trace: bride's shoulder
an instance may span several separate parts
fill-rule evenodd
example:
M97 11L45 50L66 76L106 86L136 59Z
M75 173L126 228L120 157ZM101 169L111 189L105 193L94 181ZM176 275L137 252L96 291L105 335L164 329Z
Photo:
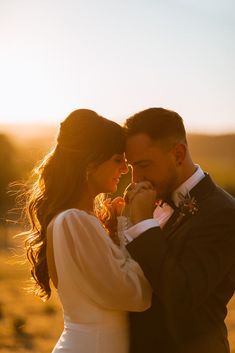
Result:
M54 218L53 227L55 233L63 233L75 235L77 239L77 234L83 235L82 238L87 237L89 238L94 232L98 234L103 234L104 230L97 217L86 212L86 211L75 208L71 208L61 212Z
M60 223L64 221L75 222L97 222L97 217L83 210L82 210L75 208L71 208L69 209L68 209L59 213L54 219L54 223Z

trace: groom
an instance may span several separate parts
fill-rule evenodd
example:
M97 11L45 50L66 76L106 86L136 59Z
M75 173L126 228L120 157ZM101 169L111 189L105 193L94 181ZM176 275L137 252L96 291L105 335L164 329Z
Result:
M160 108L151 108L136 114L128 119L125 124L127 139L126 156L133 169L133 182L137 183L126 195L133 226L127 230L126 235L129 242L127 248L132 257L140 264L153 289L152 307L143 313L130 313L131 325L131 353L229 353L229 347L224 320L226 316L226 305L234 293L235 285L235 199L215 184L209 175L203 172L199 165L193 164L188 147L182 118L175 112ZM153 215L156 199L158 203Z

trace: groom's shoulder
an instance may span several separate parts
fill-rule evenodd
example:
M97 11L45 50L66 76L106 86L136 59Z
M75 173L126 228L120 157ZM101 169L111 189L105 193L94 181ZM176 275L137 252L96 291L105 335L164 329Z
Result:
M211 233L210 229L213 230L213 234L218 235L224 236L224 233L227 232L234 238L235 224L235 201L234 197L225 190L216 184L214 190L208 194L202 199L200 201L202 202L198 205L199 210L198 215L195 219L197 225L196 229L202 228L203 230L208 229L208 234L212 234Z
M209 219L213 218L218 220L221 219L228 218L234 222L235 218L235 198L227 191L220 186L215 183L209 175L207 175L206 182L210 188L202 190L206 193L203 196L201 192L200 206L202 211L201 214L203 218Z
M200 181L192 191L192 196L194 196L201 203L202 201L203 206L208 208L208 211L214 209L214 210L224 208L235 208L235 198L229 193L214 181L212 177L207 173L204 173L205 177Z
M220 206L226 207L233 208L235 209L235 198L227 191L221 187L219 186L216 187L216 192L215 196L218 200Z
M203 202L202 212L205 223L210 222L219 224L230 224L234 230L235 226L235 198L229 193L221 187L216 185L216 187L212 193L205 199L205 203Z

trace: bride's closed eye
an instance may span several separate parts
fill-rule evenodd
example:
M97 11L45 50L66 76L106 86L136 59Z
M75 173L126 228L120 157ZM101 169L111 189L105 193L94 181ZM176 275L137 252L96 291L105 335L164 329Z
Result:
M113 159L113 161L119 164L123 163L127 163L126 162L125 158L121 155L114 155L112 159Z

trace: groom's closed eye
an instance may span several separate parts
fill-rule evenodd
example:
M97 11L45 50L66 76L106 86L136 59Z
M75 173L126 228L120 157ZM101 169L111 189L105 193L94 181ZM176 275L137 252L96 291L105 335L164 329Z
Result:
M139 161L133 164L133 167L145 168L151 165L151 161L145 160L141 161Z

